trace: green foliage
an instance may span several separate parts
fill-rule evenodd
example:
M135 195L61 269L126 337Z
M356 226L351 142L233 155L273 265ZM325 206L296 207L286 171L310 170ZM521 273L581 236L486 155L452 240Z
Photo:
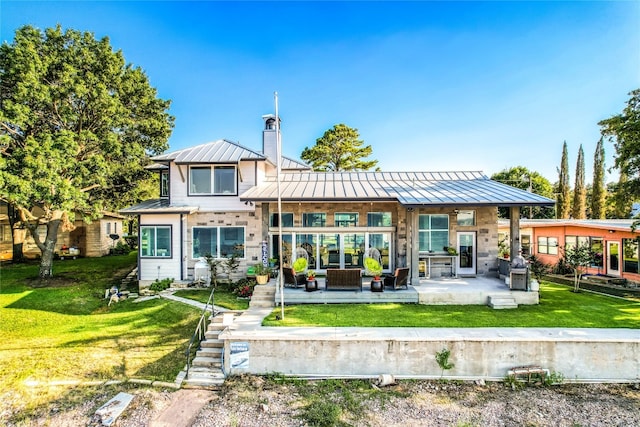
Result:
M529 259L529 268L533 276L540 282L544 276L548 274L551 270L551 266L542 262L539 258L533 255Z
M166 150L174 119L168 114L169 102L158 98L142 69L126 64L122 53L113 51L107 37L97 41L91 33L72 30L63 31L59 26L41 31L30 26L17 29L13 43L3 43L0 50L0 198L15 206L34 229L40 219L61 220L63 226L70 224L78 211L89 218L97 219L105 208L117 208L132 201L139 187L139 181L150 175L144 168L148 162L148 153L159 153ZM42 252L41 277L50 277L52 252L57 236L56 229L48 228L46 242L34 237ZM35 206L41 207L42 216L31 215Z
M588 243L578 243L577 245L566 248L563 249L565 262L572 270L574 274L574 291L578 293L582 276L586 270L593 262L594 258L591 247Z
M149 289L152 291L156 292L160 292L165 290L169 288L172 283L173 283L174 279L170 278L166 278L166 279L159 280L157 279L150 285Z
M258 276L265 275L270 275L271 271L271 268L263 265L262 263L259 263L254 265L254 274Z
M308 262L306 258L301 257L296 259L293 263L292 267L295 272L298 273L304 272L307 268Z
M214 292L214 305L226 308L230 310L246 310L249 306L249 301L245 299L238 299L237 295L233 292L233 285L226 286L219 286ZM210 295L210 289L180 289L175 292L175 295L195 300L203 303L207 302Z
M564 141L560 168L558 171L559 177L558 182L557 195L556 218L561 219L565 219L569 218L571 209L570 196L571 189L570 186L570 180L567 142Z
M325 132L322 137L316 140L316 145L310 148L305 146L300 158L310 164L315 171L348 171L369 170L376 166L377 160L366 161L362 160L372 154L372 148L370 145L362 147L363 141L359 139L358 131L343 124L337 124Z
M110 248L109 253L111 255L125 255L132 251L132 248L126 243L122 241L118 241L118 242L114 247Z
M606 194L607 196L605 185L605 153L603 141L601 137L597 144L594 155L593 178L591 197L591 214L590 218L595 219L605 219L606 215Z
M625 201L629 202L640 199L640 131L640 89L635 89L629 93L630 97L626 106L621 113L598 123L601 128L601 134L614 144L616 152L614 163L615 167L619 170L621 179L618 186L616 196L620 202Z
M571 215L573 219L586 219L586 198L585 175L585 170L584 153L582 145L580 145L577 158L575 183L573 197L573 201Z
M528 191L530 189L535 194L554 199L554 193L552 184L545 178L537 172L531 171L523 166L517 166L509 169L505 169L491 176L491 179L511 186L517 188ZM534 207L530 209L521 209L521 217L544 218L552 218L554 213L553 208L543 207ZM498 212L500 218L509 218L509 208L499 208Z
M378 277L382 274L383 269L379 262L375 259L370 257L368 257L364 259L364 265L366 273L371 276Z
M444 371L452 369L455 365L448 360L451 354L449 349L445 348L435 354L435 359L438 365L441 369L441 378L443 375Z
M320 427L329 427L338 425L342 412L341 407L332 402L318 400L314 400L304 407L302 409L300 417L306 421L308 425Z
M551 371L545 378L544 385L548 386L561 384L563 383L565 378L563 374L559 372L555 371Z

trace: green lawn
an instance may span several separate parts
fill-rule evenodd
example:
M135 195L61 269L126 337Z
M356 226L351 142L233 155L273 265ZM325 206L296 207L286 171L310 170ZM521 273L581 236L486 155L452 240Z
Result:
M217 288L214 294L214 305L226 308L230 310L246 310L249 306L249 300L239 298L229 290L220 288ZM209 289L187 289L176 291L174 295L195 300L203 303L207 303L211 290Z
M59 380L98 380L136 378L173 381L185 362L184 352L200 315L199 310L179 303L158 299L137 303L130 300L108 306L104 296L105 289L115 284L136 265L136 253L132 255L59 261L54 262L54 279L49 287L37 287L38 264L4 265L0 271L0 386L0 401L22 399L26 410L45 404L68 390L45 387L32 388L28 385Z
M524 305L512 310L495 310L485 306L418 305L388 304L345 304L323 305L298 305L285 307L285 320L275 320L280 314L282 309L276 308L263 322L263 326L295 326L392 327L559 327L582 328L640 328L640 303L585 292L573 293L569 287L543 281L541 285L540 305L528 306Z

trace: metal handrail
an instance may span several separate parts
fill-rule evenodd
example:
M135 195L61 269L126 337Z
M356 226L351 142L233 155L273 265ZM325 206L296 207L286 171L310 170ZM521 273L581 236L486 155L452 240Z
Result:
M206 332L207 326L207 314L210 305L211 307L211 316L215 316L216 312L214 306L214 294L215 286L212 286L212 289L210 295L204 308L195 330L189 342L188 347L186 351L186 378L188 378L189 370L192 362L191 357L191 352L194 344L195 344L197 338L198 345L202 340Z

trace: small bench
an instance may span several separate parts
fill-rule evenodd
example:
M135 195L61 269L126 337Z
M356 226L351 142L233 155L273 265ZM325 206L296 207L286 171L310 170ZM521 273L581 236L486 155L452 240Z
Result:
M543 383L545 382L545 378L549 375L549 370L539 366L531 365L529 366L523 366L511 368L508 372L508 377L518 381L529 383L539 380Z

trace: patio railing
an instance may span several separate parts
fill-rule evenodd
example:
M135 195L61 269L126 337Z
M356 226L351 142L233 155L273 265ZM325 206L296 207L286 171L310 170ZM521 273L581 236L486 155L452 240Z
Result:
M193 358L201 341L204 339L208 326L208 319L212 316L215 316L214 301L214 293L215 287L212 286L212 289L209 297L203 309L202 313L195 330L189 342L186 352L186 378L188 378L190 366ZM210 306L211 316L207 315L208 311ZM195 351L193 351L196 344Z

